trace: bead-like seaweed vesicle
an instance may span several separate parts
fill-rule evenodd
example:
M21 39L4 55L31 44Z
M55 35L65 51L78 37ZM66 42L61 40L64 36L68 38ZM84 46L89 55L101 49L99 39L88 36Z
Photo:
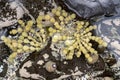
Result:
M28 21L26 25L25 24L22 20L19 20L18 22L21 26L16 29L12 29L10 32L10 34L18 34L18 37L14 38L11 38L3 36L2 39L11 50L12 48L13 53L10 55L9 59L11 60L16 57L16 56L18 53L22 53L29 52L38 51L45 47L50 37L52 38L52 44L50 45L58 46L56 45L60 45L60 51L60 55L64 58L69 60L73 59L74 54L75 55L78 57L80 57L82 53L90 64L94 60L93 55L94 55L98 56L98 52L92 47L92 43L89 42L92 40L96 42L100 45L104 47L108 46L107 45L100 37L93 36L91 31L97 27L95 26L90 26L89 22L85 21L78 21L75 14L71 14L67 12L60 7L58 7L53 9L51 10L53 11L41 14L40 14L36 20L36 25L33 25L33 21Z

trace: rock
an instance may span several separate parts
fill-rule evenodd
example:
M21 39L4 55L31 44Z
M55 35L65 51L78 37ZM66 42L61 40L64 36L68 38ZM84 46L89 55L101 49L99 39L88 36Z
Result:
M8 65L5 63L0 61L0 77L5 77L6 73L7 73Z
M115 17L107 18L107 17L95 23L98 27L97 26L96 32L97 36L98 36L102 37L104 41L108 43L108 45L107 49L109 52L110 53L114 54L117 59L120 57L120 31L119 33L120 27L120 16L113 16Z
M104 77L104 80L115 80L113 78L109 77Z
M12 9L10 6L11 4L10 5L9 0L1 0L0 3L0 9L1 7L0 14L0 29L3 27L7 27L16 23L17 21L17 13L16 12L18 11L14 10L17 8Z
M120 9L120 6L118 6L120 3L120 1L118 0L114 1L116 0L62 0L68 8L69 9L74 12L80 17L83 18L88 19L98 16L105 15L109 16L114 13ZM57 0L56 1L57 3Z
M0 43L0 61L4 61L2 60L5 59L10 55L10 51L8 47L3 43Z

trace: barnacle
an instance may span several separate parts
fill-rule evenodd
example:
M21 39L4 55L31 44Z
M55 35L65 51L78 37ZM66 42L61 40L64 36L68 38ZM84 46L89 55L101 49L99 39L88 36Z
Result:
M57 67L55 62L49 61L45 64L45 69L49 72L54 72L55 71Z
M31 21L28 21L26 25L25 24L22 20L19 20L18 22L20 25L21 26L16 29L12 29L10 32L10 34L15 34L13 35L18 34L17 37L13 38L12 36L12 38L3 36L1 38L5 43L13 52L9 57L9 61L11 61L18 55L16 54L23 53L27 53L35 51L38 51L42 49L47 43L47 36L45 31L43 27L40 28L33 25L33 21L29 20Z
M61 7L59 7L55 9L52 9L52 12L46 14L41 16L41 14L38 18L38 19L45 20L44 22L48 22L49 23L48 28L49 36L52 37L52 44L56 45L60 44L62 45L60 49L63 57L67 58L65 59L69 59L71 60L75 54L77 57L81 57L80 56L82 52L86 58L90 63L93 62L94 59L91 57L94 55L98 55L98 52L92 47L92 43L90 43L91 40L95 41L100 45L104 47L108 46L107 45L101 38L96 36L92 36L92 32L91 31L97 27L95 26L90 26L89 22L85 21L79 21L75 19L76 17L76 15L75 14L71 14L67 12L66 11L61 9ZM43 23L40 25L44 25ZM44 15L44 19L43 17Z

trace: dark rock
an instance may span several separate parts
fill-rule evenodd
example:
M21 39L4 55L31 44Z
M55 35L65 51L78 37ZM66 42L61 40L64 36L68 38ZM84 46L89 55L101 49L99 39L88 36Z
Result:
M17 21L16 22L17 18L17 11L16 10L11 8L9 2L9 0L0 0L0 29L3 27L7 27L16 23Z
M10 54L10 50L9 49L4 43L0 43L0 61L2 61L2 60L7 58Z
M5 76L7 72L8 66L6 63L0 61L0 77L4 77Z
M38 18L36 17L38 16L40 11L45 11L46 12L51 10L51 8L53 8L52 4L48 1L50 0L23 0L19 1L26 7L26 10L27 8L29 12L34 18Z
M119 7L120 1L120 0L62 0L68 8L69 9L74 12L80 17L83 18L88 19L98 16L104 15L109 16L114 14L115 13L119 13L120 5ZM57 3L57 0L56 1Z
M96 34L98 36L102 37L104 41L108 43L108 47L107 48L108 52L115 55L115 56L117 60L120 56L120 47L119 49L120 45L120 26L119 28L120 24L120 16L112 16L114 17L106 18L105 18L97 22L95 22L95 25L97 25Z

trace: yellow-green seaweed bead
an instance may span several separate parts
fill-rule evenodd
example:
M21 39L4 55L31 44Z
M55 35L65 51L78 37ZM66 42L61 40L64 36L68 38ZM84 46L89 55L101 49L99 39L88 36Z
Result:
M66 40L65 43L65 45L69 46L73 44L73 40Z
M49 20L51 18L50 15L45 15L45 20Z
M67 12L63 12L62 14L65 18L66 16L67 18L68 14Z
M84 21L80 21L80 24L83 25L86 23Z
M18 49L17 52L18 53L22 53L24 51L22 49Z
M62 38L62 40L66 40L67 38L67 36L63 35Z
M54 37L52 40L53 43L56 43L58 41L58 37Z
M67 49L72 50L75 48L72 46L71 46Z
M80 50L84 53L82 54L85 54L87 53L87 50L84 48Z
M22 44L18 44L18 48L22 48L24 46Z
M23 20L18 20L19 25L20 24L23 24L24 23Z
M25 31L28 32L31 30L31 27L27 26L25 26Z
M51 32L50 31L49 36L53 36L54 33Z
M51 27L47 29L49 30L47 31L52 32L53 30L53 28Z
M14 28L11 32L10 30L10 34L16 34L17 32L16 28L15 30Z
M18 20L18 23L22 26L20 27L24 27L25 26L25 22L24 24L23 20Z
M81 25L77 25L77 29L79 30L83 28L83 26Z
M57 22L54 23L55 26L60 24Z
M61 12L60 14L60 11L56 11L55 15L56 14L58 16L60 16Z
M10 43L11 43L12 40L9 38L7 38L7 42Z
M51 23L55 23L55 19L52 17L50 20Z
M59 23L62 25L66 24L62 21L62 22Z
M52 9L52 13L55 14L57 10L56 9Z
M27 45L23 46L23 50L25 51L29 50L29 46L25 46Z
M81 56L81 52L79 50L76 54L77 57L80 57Z
M79 45L75 42L72 46L75 48Z
M46 31L43 29L41 29L40 32L43 33Z
M35 44L33 45L37 47L41 45L39 43L35 43L37 44Z
M40 29L44 26L40 23L41 24L37 24L37 27Z
M76 14L72 14L71 17L72 19L76 18Z
M59 25L54 26L56 27L56 28L61 30L63 28Z
M39 15L37 19L39 21L43 21L41 20L45 17L43 15Z
M19 27L17 30L20 34L23 30L22 29L22 28Z
M35 47L32 47L31 45L30 49L31 51L35 51Z
M18 43L16 42L12 42L12 46L16 48L17 46L18 48Z
M39 52L40 48L35 48L37 52L38 50Z
M89 54L85 54L85 57L88 58L91 56Z
M28 26L32 26L34 22L31 20L27 22L27 24Z
M86 22L85 24L86 28L89 24L89 22Z
M29 42L31 43L29 44L34 46L36 44L33 42Z
M96 52L95 51L95 49L91 48L89 51L92 53Z
M105 42L104 43L103 41L102 46L107 47L108 44Z
M73 55L67 55L66 58L68 60L72 60L73 59Z
M63 21L64 19L63 15L62 17L61 15L59 18L60 21Z
M24 43L29 43L30 41L28 39L24 39Z
M19 38L20 40L24 40L24 36L20 36Z
M63 49L63 53L65 56L68 52L68 49Z
M92 57L88 57L87 59L90 64L93 60Z
M29 35L25 32L23 32L22 35L23 37L27 37Z
M14 52L9 56L8 61L12 63L14 59L17 55L17 52Z
M59 11L63 9L59 6L60 7L57 7L58 12Z
M24 41L20 39L16 42L21 43Z

